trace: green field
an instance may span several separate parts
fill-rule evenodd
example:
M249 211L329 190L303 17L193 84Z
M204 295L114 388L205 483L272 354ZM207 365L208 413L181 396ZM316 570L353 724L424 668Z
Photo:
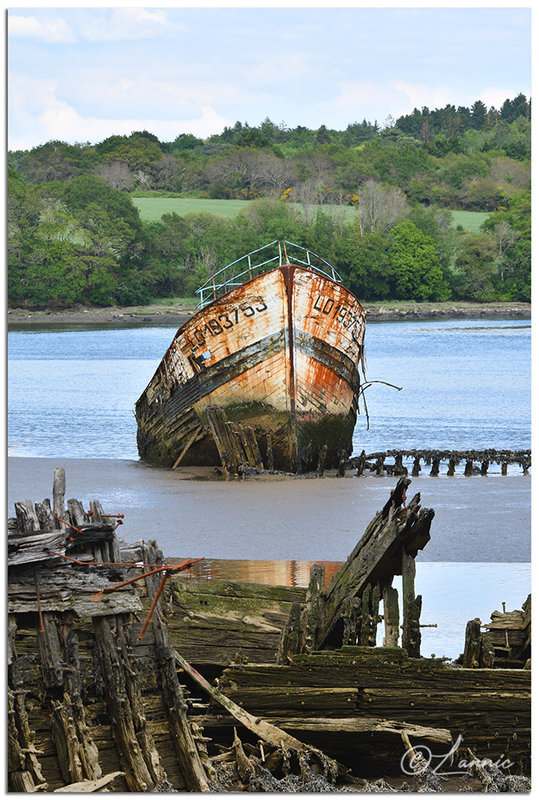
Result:
M180 216L192 213L198 213L203 212L225 217L233 217L240 211L250 205L251 201L191 198L157 197L132 197L133 203L138 208L141 218L146 221L158 221L165 213L175 213Z
M193 198L161 197L133 197L133 202L138 209L142 219L146 221L159 221L164 214L173 212L183 217L187 214L204 212L223 217L233 217L241 211L251 205L251 201L237 200ZM471 232L479 232L480 226L489 215L484 212L462 211L451 211L454 227L461 225L464 230ZM328 205L322 207L325 212L347 220L352 220L356 214L356 209L351 206ZM299 204L294 204L298 209L303 210ZM316 207L311 207L314 212Z
M481 225L485 221L489 215L487 212L477 212L461 210L451 211L453 222L453 226L456 227L460 225L465 230L469 232L478 233Z

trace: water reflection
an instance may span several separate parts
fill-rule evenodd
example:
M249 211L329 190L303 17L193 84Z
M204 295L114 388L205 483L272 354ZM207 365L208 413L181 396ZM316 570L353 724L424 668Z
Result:
M182 579L193 581L238 581L278 586L308 586L311 567L316 563L325 568L325 589L335 573L339 570L343 562L339 561L269 560L204 559L182 574ZM178 559L165 559L170 563L175 563Z
M505 602L508 610L520 609L531 589L531 565L527 563L464 563L425 562L417 563L416 592L422 596L422 622L430 626L422 629L421 654L456 659L463 650L466 624L471 619L478 617L485 623L489 621L493 610L501 611ZM181 574L181 580L190 582L213 581L241 581L286 586L308 586L311 566L316 563L325 567L325 589L343 562L336 561L313 561L291 560L272 561L256 560L207 559L196 564L193 569ZM400 576L396 576L393 583L402 597L402 582ZM378 645L382 645L383 623L378 626ZM172 563L180 559L166 559ZM381 615L384 608L380 605Z

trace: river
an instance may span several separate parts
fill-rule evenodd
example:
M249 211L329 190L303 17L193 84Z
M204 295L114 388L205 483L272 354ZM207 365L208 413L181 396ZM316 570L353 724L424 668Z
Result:
M86 501L97 496L110 513L125 513L124 539L157 538L166 556L204 556L208 559L195 578L205 580L218 576L305 583L311 561L342 562L351 550L375 511L382 506L395 481L384 477L236 481L196 480L186 471L172 472L138 462L134 405L176 331L170 327L103 328L76 326L11 330L8 337L8 511L15 500L50 496L53 467L66 467L68 496ZM428 321L372 323L366 328L367 378L396 384L400 390L375 382L367 394L369 425L363 412L354 432L354 454L389 449L525 449L531 446L530 358L531 328L529 321L436 320ZM421 491L422 504L435 509L431 541L418 557L418 591L423 592L423 621L440 627L424 630L424 653L454 656L461 650L465 621L477 615L487 622L489 613L506 601L509 608L519 608L530 590L530 521L531 479L515 466L505 478L494 467L487 477L414 478L410 491Z

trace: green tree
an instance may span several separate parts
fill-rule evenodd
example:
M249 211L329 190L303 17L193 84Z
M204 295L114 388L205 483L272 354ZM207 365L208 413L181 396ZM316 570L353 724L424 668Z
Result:
M374 233L361 234L359 224L348 224L346 231L343 234L340 255L340 260L337 264L345 279L346 284L357 297L364 300L385 299L391 297L392 285L392 271L387 236Z
M452 279L452 292L455 299L483 302L491 302L499 298L495 287L496 280L495 245L492 237L481 234L467 234L455 262L455 267Z
M96 255L110 254L120 262L128 263L140 256L144 248L143 230L138 211L127 194L112 188L103 178L88 175L75 178L65 188L64 195L67 209L78 221L87 243L94 251Z
M470 121L471 127L477 130L481 130L487 125L487 107L482 101L478 100L473 105L471 109Z
M393 228L390 234L390 246L389 250L395 296L399 299L412 299L420 301L433 300L446 300L450 295L449 288L444 280L442 268L434 241L420 230L413 222L408 221L400 223Z

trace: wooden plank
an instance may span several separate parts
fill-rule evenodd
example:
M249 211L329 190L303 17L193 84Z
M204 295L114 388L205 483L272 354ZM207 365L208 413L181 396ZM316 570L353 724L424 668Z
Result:
M277 747L290 749L314 758L323 769L325 774L329 773L335 776L347 772L346 768L329 758L319 750L298 740L278 727L247 712L223 694L220 690L213 686L199 673L176 651L175 655L176 661L198 685L206 691L214 701L223 707L238 721L264 741L268 742Z
M374 737L376 741L376 735L392 735L400 738L402 730L406 731L409 736L415 739L428 741L432 743L447 744L452 743L452 734L447 728L432 727L385 718L357 716L351 717L301 717L300 716L272 716L272 723L288 731L311 733L320 733L324 735L343 734L357 736ZM202 722L205 728L210 730L225 725L235 725L237 721L231 716L216 715L209 713L202 716Z
M14 503L20 537L26 534L31 534L39 530L39 521L32 501L28 499Z
M180 454L170 469L175 470L179 466L185 455L198 436L204 435L204 432L202 426L200 426L190 435L187 441Z
M116 771L103 776L101 778L94 780L89 780L73 783L54 790L54 793L87 793L98 792L114 783L117 779L119 777L125 776L125 773L120 771Z

